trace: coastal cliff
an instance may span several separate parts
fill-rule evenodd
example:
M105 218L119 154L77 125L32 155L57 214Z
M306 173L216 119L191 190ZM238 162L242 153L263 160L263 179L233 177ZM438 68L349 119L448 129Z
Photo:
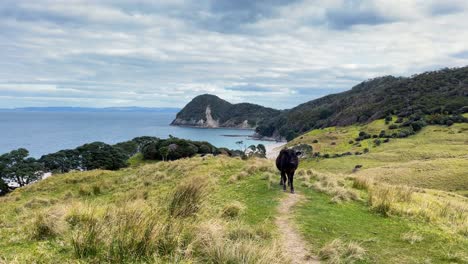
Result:
M267 108L259 105L247 103L232 104L214 95L205 94L196 97L190 102L177 114L176 118L172 121L171 125L184 126L189 126L211 128L227 127L230 128L251 129L255 129L260 121L280 114L280 111L271 108Z

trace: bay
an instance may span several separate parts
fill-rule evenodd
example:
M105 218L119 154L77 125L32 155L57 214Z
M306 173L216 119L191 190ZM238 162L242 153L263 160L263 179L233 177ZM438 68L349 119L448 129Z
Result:
M139 112L42 112L1 111L0 116L0 154L22 147L30 150L30 155L37 158L43 155L65 149L71 149L84 144L96 141L101 141L109 144L113 144L131 139L140 136L154 136L162 138L166 138L170 135L181 138L193 140L207 141L218 147L226 147L232 149L238 149L237 141L243 141L245 145L262 143L267 144L272 142L257 140L248 137L253 134L253 130L229 129L219 128L215 129L169 126L170 122L175 118L176 113Z

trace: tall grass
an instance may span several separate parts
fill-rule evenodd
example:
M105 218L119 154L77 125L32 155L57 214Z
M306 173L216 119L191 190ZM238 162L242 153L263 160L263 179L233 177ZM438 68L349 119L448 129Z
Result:
M169 203L169 216L177 218L183 218L187 217L192 216L197 213L202 205L203 198L206 192L205 192L207 185L207 179L202 177L192 177L181 182L175 189L172 195L171 201Z
M36 214L31 225L29 230L31 238L37 240L42 240L50 238L56 236L58 232L57 229L57 224L56 219L54 219L51 215L44 213L46 212L41 212L37 214Z
M320 192L322 192L332 196L331 202L337 203L354 200L354 201L361 200L357 192L351 189L345 187L346 184L342 178L334 175L323 173L314 172L311 170L302 173L301 178L304 179L305 184L302 184L307 187L309 186ZM312 184L309 183L308 179L315 179L316 181Z
M418 188L398 185L393 185L382 183L376 183L361 176L359 176L354 179L353 188L368 190L368 203L371 209L383 215L387 216L391 214L415 218L419 218L425 221L437 224L449 231L457 233L468 238L468 204L466 198L453 194L440 191L430 190L426 190Z
M71 242L75 256L79 258L84 258L93 257L97 255L103 241L102 235L103 229L105 225L100 220L94 208L82 206L83 205L76 205L71 208L69 213L66 217L66 220L69 224L72 231Z
M194 242L194 250L197 255L199 255L202 263L255 263L264 264L287 263L287 260L281 254L281 249L277 247L275 243L267 244L257 240L253 240L250 235L242 236L237 236L229 238L227 226L220 221L214 220L201 224L197 232L197 236ZM239 234L239 232L237 231L233 233Z

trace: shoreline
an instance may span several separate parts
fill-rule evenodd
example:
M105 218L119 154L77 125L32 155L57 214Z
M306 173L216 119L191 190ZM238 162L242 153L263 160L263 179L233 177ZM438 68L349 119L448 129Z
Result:
M265 145L266 151L266 157L269 159L276 159L276 158L281 150L287 143L288 142L275 142L277 143L273 143Z
M170 126L181 127L189 128L200 129L225 129L242 130L248 130L255 131L255 128L251 128L235 127L216 127L198 126L188 125L172 124L172 123L168 125Z

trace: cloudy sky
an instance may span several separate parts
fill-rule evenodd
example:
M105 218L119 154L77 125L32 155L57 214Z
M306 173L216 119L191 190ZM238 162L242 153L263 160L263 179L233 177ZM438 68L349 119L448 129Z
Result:
M366 79L384 75L398 75L407 76L424 71L448 67L464 66L468 64L468 0L331 0L327 1L309 0L112 0L97 1L73 0L10 0L1 0L0 6L0 108L31 106L89 106L96 107L119 106L182 106L198 94L211 93L233 102L247 101L278 108L286 108L328 94L346 90Z

